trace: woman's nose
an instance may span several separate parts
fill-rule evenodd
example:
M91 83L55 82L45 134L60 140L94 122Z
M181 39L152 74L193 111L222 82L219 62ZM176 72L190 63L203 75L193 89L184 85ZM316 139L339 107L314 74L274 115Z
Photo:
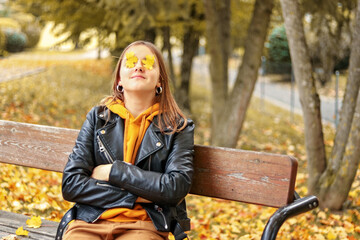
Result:
M141 62L142 61L138 61L135 66L135 71L138 71L143 72L144 70L144 68Z

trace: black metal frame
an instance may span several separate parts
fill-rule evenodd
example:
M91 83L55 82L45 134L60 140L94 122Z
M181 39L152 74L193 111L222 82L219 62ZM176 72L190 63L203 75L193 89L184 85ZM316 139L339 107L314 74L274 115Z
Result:
M271 216L266 225L262 235L261 240L275 240L278 232L283 223L289 218L314 209L318 207L319 203L318 198L312 195L302 198L295 192L294 194L295 198L294 202L291 203L285 206L280 208Z

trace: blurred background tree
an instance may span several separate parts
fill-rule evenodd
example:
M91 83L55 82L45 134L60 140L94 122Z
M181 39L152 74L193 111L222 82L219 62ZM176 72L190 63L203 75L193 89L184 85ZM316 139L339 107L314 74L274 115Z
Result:
M354 26L352 33L352 41L350 49L349 72L345 93L343 100L340 121L336 129L336 133L331 154L327 157L322 122L320 104L320 100L317 90L313 73L313 66L308 48L305 39L304 26L298 0L281 0L286 29L294 68L294 73L298 88L303 112L305 132L305 143L307 155L308 171L309 175L308 180L308 189L309 193L319 196L320 207L339 210L343 208L356 175L360 161L360 99L359 95L360 85L360 73L359 69L360 63L360 43L358 40L360 37L360 0L358 0L356 11L352 17ZM328 46L322 51L331 52Z
M351 40L351 20L354 16L354 10L356 6L356 0L344 0L332 1L322 0L318 1L304 0L301 3L302 15L305 19L305 23L304 27L306 36L306 40L309 47L309 51L312 62L316 80L320 82L322 85L331 80L331 76L334 72L335 69L343 70L348 68L348 64Z
M176 100L182 109L187 113L191 113L190 83L191 71L193 59L198 53L200 39L204 37L205 25L205 16L202 2L193 0L189 1L156 1L150 0L141 2L129 0L124 1L98 0L100 1L84 0L79 1L71 0L58 1L52 0L41 3L31 0L17 0L13 2L20 6L28 12L35 16L40 25L49 22L54 22L53 31L57 36L64 35L68 36L57 44L72 41L76 49L80 48L89 43L91 38L98 37L99 48L110 48L113 55L118 56L126 45L137 39L143 39L153 42L157 41L166 53L168 63ZM254 1L235 1L231 1L233 14L232 13L231 49L238 49L243 47L246 36L246 30L249 23ZM180 49L181 56L174 56L173 47ZM178 62L180 58L180 66L177 70L172 62Z
M250 23L247 30L247 35L244 47L244 52L241 63L238 68L237 77L231 90L229 86L228 67L228 63L232 49L230 43L230 24L231 18L230 1L204 0L207 29L206 27L207 44L207 48L210 58L210 71L212 86L212 126L211 130L212 138L212 144L217 146L232 147L236 147L245 118L247 109L254 89L258 74L258 71L272 11L274 5L272 0L260 1L256 1L254 6Z

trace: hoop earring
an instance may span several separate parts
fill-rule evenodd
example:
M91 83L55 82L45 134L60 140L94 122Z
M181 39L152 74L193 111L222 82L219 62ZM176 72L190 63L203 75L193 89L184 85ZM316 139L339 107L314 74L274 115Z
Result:
M122 86L121 85L117 85L116 87L117 91L123 93L124 90Z
M159 95L161 94L163 90L161 86L159 87L157 87L156 90L156 94Z

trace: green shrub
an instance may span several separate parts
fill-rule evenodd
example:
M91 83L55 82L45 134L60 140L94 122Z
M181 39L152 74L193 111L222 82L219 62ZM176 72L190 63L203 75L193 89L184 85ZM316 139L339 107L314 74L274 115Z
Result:
M12 31L5 31L6 39L6 50L10 52L18 52L22 51L25 47L27 43L27 37L24 33L20 32Z
M267 54L266 73L291 73L291 61L288 43L284 25L274 28L271 33L269 37L268 43L266 44L267 50Z
M17 21L19 24L21 28L21 32L25 33L27 37L27 43L26 47L28 48L32 48L36 46L40 38L41 32L41 27L38 20L32 15L27 13L18 13L12 15L13 19Z

